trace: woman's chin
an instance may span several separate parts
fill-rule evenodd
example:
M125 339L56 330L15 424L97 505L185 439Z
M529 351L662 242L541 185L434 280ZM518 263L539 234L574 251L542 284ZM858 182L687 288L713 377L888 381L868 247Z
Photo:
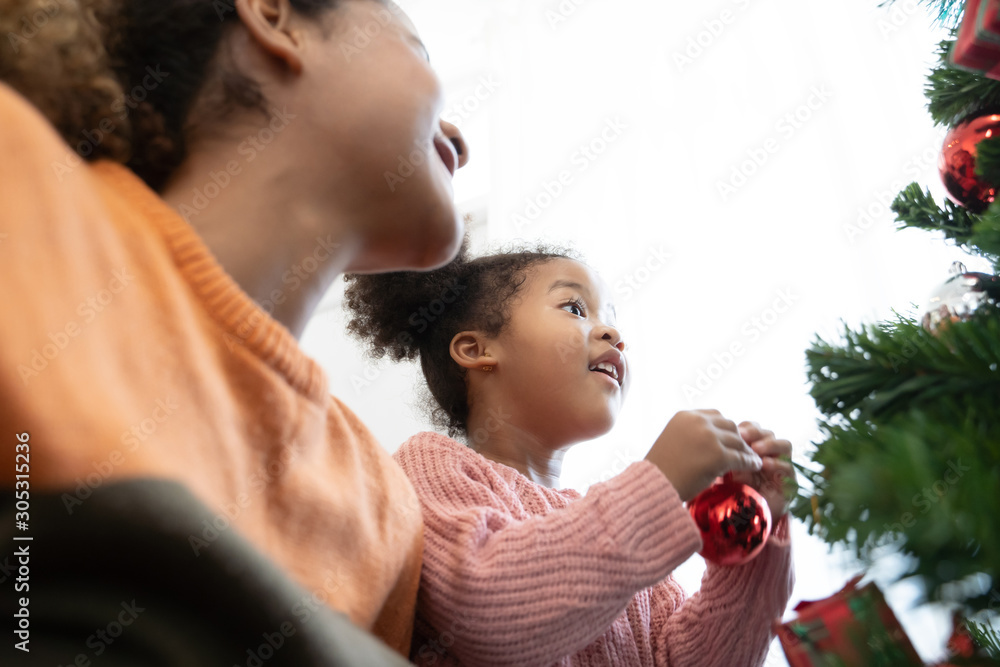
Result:
M419 218L409 215L405 226L386 226L379 230L377 238L366 240L366 249L357 256L347 269L346 273L374 273L404 271L426 271L441 267L452 261L461 247L464 231L462 223L453 206L440 207ZM397 220L402 219L397 215L390 216Z
M418 250L413 255L413 270L431 270L439 268L451 262L458 253L461 246L464 234L464 227L457 211L453 206L449 205L419 227L423 232L413 247Z

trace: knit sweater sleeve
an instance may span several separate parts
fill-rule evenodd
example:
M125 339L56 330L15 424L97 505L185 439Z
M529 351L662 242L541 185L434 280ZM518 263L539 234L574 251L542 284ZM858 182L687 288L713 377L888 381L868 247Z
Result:
M759 667L764 664L772 638L771 621L782 616L792 592L794 581L791 559L788 519L786 515L778 521L766 547L757 558L742 566L724 567L709 563L699 591L674 611L672 599L654 589L652 604L652 627L655 664L664 667L710 667L724 664L736 667Z
M503 500L513 492L510 488L496 488L487 462L473 452L442 443L443 435L419 434L403 445L395 456L412 481L420 499L425 521L425 552L418 612L439 633L451 633L455 638L450 650L464 665L549 665L583 648L606 632L637 592L657 582L701 547L696 527L667 479L650 462L636 462L615 478L592 487L586 496L544 515L517 520Z

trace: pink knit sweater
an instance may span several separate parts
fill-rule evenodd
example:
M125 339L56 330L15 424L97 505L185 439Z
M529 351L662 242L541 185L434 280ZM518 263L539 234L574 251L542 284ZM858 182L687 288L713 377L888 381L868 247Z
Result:
M699 592L688 599L669 573L702 548L697 529L670 482L650 462L636 462L612 480L592 486L584 497L574 490L553 490L534 483L514 469L488 459L456 441L436 433L421 433L406 441L394 456L415 486L425 518L425 550L411 660L420 665L512 666L741 667L763 664L771 639L770 622L783 614L793 586L787 517L778 521L767 548L753 561L737 568L709 565Z

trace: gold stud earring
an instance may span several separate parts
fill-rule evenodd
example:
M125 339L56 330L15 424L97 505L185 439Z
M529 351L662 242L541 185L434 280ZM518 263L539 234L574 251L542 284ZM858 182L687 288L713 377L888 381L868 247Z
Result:
M482 370L485 372L491 372L494 370L494 366L490 365L482 366Z

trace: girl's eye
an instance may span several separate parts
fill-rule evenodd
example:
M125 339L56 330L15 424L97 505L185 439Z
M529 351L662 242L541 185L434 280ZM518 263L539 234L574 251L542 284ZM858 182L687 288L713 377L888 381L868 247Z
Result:
M585 317L585 307L583 303L579 301L574 300L563 305L562 308L568 312L577 316L581 317Z

